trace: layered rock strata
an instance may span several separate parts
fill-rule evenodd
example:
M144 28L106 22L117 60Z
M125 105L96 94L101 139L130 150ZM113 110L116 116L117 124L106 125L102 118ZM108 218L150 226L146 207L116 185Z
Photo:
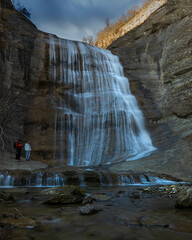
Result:
M131 82L131 87L132 91L136 96L147 120L147 125L150 130L153 129L152 135L155 145L161 150L154 155L144 160L135 161L128 163L116 165L112 168L120 170L131 169L153 170L170 174L190 180L192 171L191 159L192 143L192 99L191 95L192 89L191 80L192 62L191 58L192 44L192 29L191 25L192 13L192 4L190 0L170 0L149 17L150 18L140 26L134 29L113 43L109 48L113 53L119 56L124 68L125 73ZM5 82L9 88L13 89L16 94L20 92L25 96L18 101L17 108L19 114L14 115L9 125L14 131L7 130L11 135L12 139L20 137L24 140L28 138L32 139L33 155L33 159L49 161L53 159L54 112L51 106L51 96L54 91L54 83L49 81L49 60L48 55L49 51L48 34L40 32L29 20L15 10L10 0L0 0L0 70L1 82Z
M192 69L192 60L191 56L192 50L192 2L189 0L170 0L154 13L142 24L111 44L109 48L113 53L119 56L126 75L130 80L132 92L136 95L140 105L144 112L149 128L154 129L153 139L156 145L159 149L163 149L163 152L158 153L145 161L130 163L128 167L134 169L138 166L143 169L154 169L169 173L173 173L177 176L184 177L191 180L192 167L191 163L192 157Z
M10 120L10 124L15 122L19 124L23 130L17 127L23 138L32 140L33 155L32 158L58 162L59 165L66 163L72 166L77 166L98 165L102 162L113 162L124 158L142 156L147 154L155 148L152 145L151 140L144 126L142 113L139 109L135 99L130 92L128 80L124 77L123 70L117 57L112 55L109 51L103 50L84 43L76 42L68 40L60 39L55 36L46 34L39 31L23 16L15 10L9 2L4 0L2 3L2 23L3 27L2 36L2 68L2 78L5 86L13 92L15 98L20 98L21 93L23 95L19 102L19 108L11 103L12 108L18 108L17 113L13 117L18 119L14 122ZM3 41L8 42L6 47ZM18 95L13 91L18 91Z
M5 88L8 94L15 96L9 100L5 97L0 101L5 103L5 108L10 108L10 118L7 118L6 126L4 128L5 133L9 136L12 142L8 141L6 147L10 150L12 150L13 143L17 138L21 138L23 142L27 138L32 139L34 135L36 137L32 142L34 152L38 149L44 150L48 150L43 144L45 137L42 133L43 124L45 118L47 122L46 114L49 114L51 119L51 111L47 99L47 93L48 89L45 89L44 84L48 85L45 72L45 52L46 44L44 39L46 39L47 35L37 30L37 28L24 16L15 10L10 0L0 0L0 72L1 88L5 93ZM13 104L16 100L16 105ZM7 140L5 136L5 141Z

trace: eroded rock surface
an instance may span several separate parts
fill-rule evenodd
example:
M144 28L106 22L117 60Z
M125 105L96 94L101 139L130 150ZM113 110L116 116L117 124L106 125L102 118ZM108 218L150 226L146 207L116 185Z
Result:
M8 117L5 117L5 121L4 131L14 142L16 138L20 138L24 141L30 138L33 150L31 159L40 160L52 159L51 149L53 145L53 130L52 128L53 116L50 99L48 93L51 88L48 77L47 70L48 63L46 53L49 35L40 31L24 16L19 12L15 10L10 0L0 0L0 68L1 84L3 84L4 92L6 88L7 93L1 101L7 102L11 111ZM13 150L13 143L7 141L5 145L8 151ZM15 95L13 99L7 99L8 94ZM5 110L7 109L5 103ZM3 118L5 114L0 117ZM16 98L16 104L14 104Z
M191 181L192 164L191 166L192 148L192 88L192 60L191 56L192 50L192 2L189 0L168 0L168 2L151 15L142 25L129 32L119 39L113 42L109 48L114 54L119 56L126 75L130 81L132 91L136 96L147 120L147 124L152 136L154 144L158 149L163 150L145 160L129 163L127 169L146 169L150 170L155 169L160 172L171 173L178 177L182 177ZM126 164L116 166L125 169Z

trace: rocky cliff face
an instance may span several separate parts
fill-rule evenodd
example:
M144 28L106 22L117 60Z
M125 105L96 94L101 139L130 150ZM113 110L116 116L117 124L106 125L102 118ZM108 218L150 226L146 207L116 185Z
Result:
M4 126L7 136L7 128L11 126L24 140L28 138L32 141L32 159L51 161L55 164L58 159L60 164L67 163L74 166L99 164L105 162L110 162L148 152L154 150L149 136L144 127L142 115L138 108L135 98L131 95L128 82L124 76L122 67L119 63L118 58L107 51L83 43L59 39L55 36L42 33L27 19L15 10L9 0L1 0L2 25L1 46L2 80L3 84L1 88L11 92L18 102L15 107L14 100L9 104L13 110L12 117ZM6 99L5 95L2 100ZM16 133L12 131L12 135Z
M117 22L113 24L110 25L108 29L105 28L104 30L97 35L97 39L95 43L96 46L106 49L113 42L117 39L121 37L126 33L140 25L149 18L149 16L165 3L168 0L148 0L150 1L145 1L145 2L139 10L135 10L137 11L137 13L133 15L131 12L133 9L128 12L127 15L131 14L129 15L131 16L126 22L123 16L119 22L117 19Z
M1 110L3 105L5 106L0 120L2 120L7 108L10 108L9 116L5 116L6 119L4 129L5 133L10 136L13 141L21 137L24 142L27 139L33 139L32 142L35 158L39 151L42 152L49 150L49 142L52 138L45 136L44 131L45 126L49 126L49 121L52 121L52 111L49 105L49 101L47 95L48 88L44 87L49 85L46 69L46 49L47 45L46 40L48 38L47 34L41 32L25 17L20 13L15 10L10 0L0 0L0 69L1 93L6 91L6 95L10 95L14 97L8 99L5 95L1 99ZM6 136L4 139L9 150L12 148L12 143L8 142ZM50 120L47 119L48 114ZM46 137L47 141L43 141Z
M152 133L153 140L159 151L150 157L143 160L133 161L129 163L125 163L114 165L113 169L142 169L163 172L187 179L191 180L192 172L191 158L192 144L192 81L191 77L192 65L191 55L192 47L192 28L191 24L192 16L192 2L189 0L170 0L158 10L144 23L113 43L109 49L115 54L119 56L124 68L125 73L131 83L132 92L136 95L140 105L147 119L147 125ZM37 30L35 26L21 14L16 11L9 0L0 0L0 71L1 83L5 83L6 88L14 90L14 96L19 96L20 92L22 96L18 101L16 108L18 114L14 114L9 122L6 132L10 133L12 138L16 137L20 137L24 140L28 138L32 140L33 152L33 158L40 160L51 160L53 156L54 114L51 104L51 97L54 91L54 85L52 81L49 81L49 50L48 35Z
M183 176L190 178L192 171L192 167L191 163L192 157L192 69L192 27L191 23L192 19L192 2L189 0L168 0L168 2L151 15L149 19L139 26L111 44L109 48L113 54L118 55L124 67L125 74L131 82L131 86L132 92L136 95L142 109L147 119L147 123L149 127L154 129L154 133L153 138L156 145L164 150L145 161L138 163L130 163L129 168L135 168L135 164L139 165L141 168L157 170L176 174L178 176ZM165 151L165 146L171 148ZM173 140L177 142L169 145ZM177 139L171 138L173 136L177 136Z

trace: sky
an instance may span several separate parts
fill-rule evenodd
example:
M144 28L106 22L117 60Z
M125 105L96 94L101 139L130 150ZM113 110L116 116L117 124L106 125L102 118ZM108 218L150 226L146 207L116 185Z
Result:
M24 7L31 13L31 19L34 24L41 30L47 32L55 34L59 37L67 39L76 40L82 41L83 37L91 36L95 37L97 32L105 27L106 23L106 19L109 18L110 24L120 17L123 13L126 14L131 7L137 5L141 4L142 0L13 0L15 5L19 4Z

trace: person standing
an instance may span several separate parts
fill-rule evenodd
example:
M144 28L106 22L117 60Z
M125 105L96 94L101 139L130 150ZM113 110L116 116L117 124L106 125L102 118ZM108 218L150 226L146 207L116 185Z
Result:
M31 146L29 141L28 140L25 144L26 157L26 161L30 161L30 160Z
M16 159L20 160L20 159L22 148L21 140L19 138L19 140L15 142L14 146L16 150Z

